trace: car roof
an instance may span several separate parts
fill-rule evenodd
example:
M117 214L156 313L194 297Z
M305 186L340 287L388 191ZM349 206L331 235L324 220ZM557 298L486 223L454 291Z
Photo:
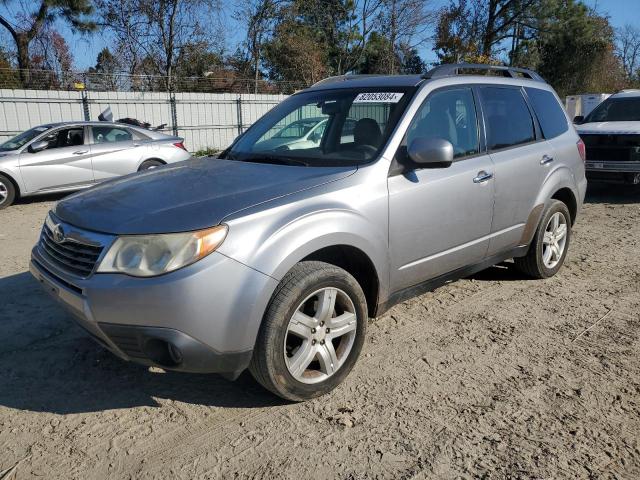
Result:
M114 126L140 128L133 125L123 123L103 121L67 121L63 122L52 122L41 126L58 127L65 126L84 125L107 126Z
M424 79L419 75L348 75L329 77L318 82L305 90L323 90L343 88L399 87L414 87L420 84Z
M640 89L626 89L628 90L623 90L612 95L608 98L635 98L640 97Z
M458 64L443 64L435 67L424 74L400 75L355 75L351 74L329 77L314 84L304 91L327 90L331 89L385 87L391 88L404 87L416 87L422 83L437 80L461 78L469 79L469 83L476 83L479 78L486 80L490 78L490 83L498 83L510 85L535 85L541 87L547 83L536 72L526 69L506 66L462 63Z
M174 136L163 132L151 130L125 123L101 121L69 121L65 122L57 122L40 125L40 127L55 128L70 126L108 126L132 129L154 139L169 138L173 138Z

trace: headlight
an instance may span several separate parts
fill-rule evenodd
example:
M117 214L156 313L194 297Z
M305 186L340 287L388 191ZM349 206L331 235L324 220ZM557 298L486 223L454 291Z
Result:
M151 235L119 236L110 248L100 264L97 271L101 273L122 273L139 277L147 277L156 276L176 270L191 264L205 257L217 249L223 242L227 234L228 228L225 224L208 229L191 232Z

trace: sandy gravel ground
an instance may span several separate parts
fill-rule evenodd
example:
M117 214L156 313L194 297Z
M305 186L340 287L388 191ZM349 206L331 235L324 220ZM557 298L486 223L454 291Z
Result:
M640 191L616 187L591 189L577 226L566 267L555 278L545 281L529 281L505 267L496 267L400 305L371 323L362 358L344 385L331 395L305 404L286 404L259 388L247 373L233 384L218 377L165 373L122 362L89 340L57 305L46 296L26 271L29 251L36 240L43 217L55 199L31 201L0 212L0 472L8 470L10 479L41 478L340 478L479 478L516 479L598 478L640 479Z

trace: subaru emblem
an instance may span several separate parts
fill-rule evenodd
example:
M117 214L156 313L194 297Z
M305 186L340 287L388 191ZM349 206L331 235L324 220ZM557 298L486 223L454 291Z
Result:
M52 233L53 239L56 243L60 244L60 243L64 242L65 238L65 233L61 225L59 224L54 226Z

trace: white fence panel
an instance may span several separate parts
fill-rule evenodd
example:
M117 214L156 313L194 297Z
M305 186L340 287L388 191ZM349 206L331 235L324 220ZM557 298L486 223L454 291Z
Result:
M23 131L38 125L73 120L83 120L82 100L79 92L67 91L23 90L0 89L0 140L9 138Z
M110 106L114 119L129 117L147 122L154 126L167 124L163 131L171 133L175 124L172 115L171 96L167 93L145 92L86 92L86 106L81 92L72 91L20 90L0 90L0 142L32 127L48 123L84 120L84 107L88 108L89 120L97 120L100 113ZM175 104L176 124L179 135L185 138L185 145L191 151L226 148L238 135L264 114L284 99L286 95L252 94L175 93Z
M126 117L133 118L150 123L153 127L165 123L169 128L171 124L171 114L168 96L166 93L144 92L88 92L89 104L90 120L98 120L98 115L108 107L110 107L115 120Z

